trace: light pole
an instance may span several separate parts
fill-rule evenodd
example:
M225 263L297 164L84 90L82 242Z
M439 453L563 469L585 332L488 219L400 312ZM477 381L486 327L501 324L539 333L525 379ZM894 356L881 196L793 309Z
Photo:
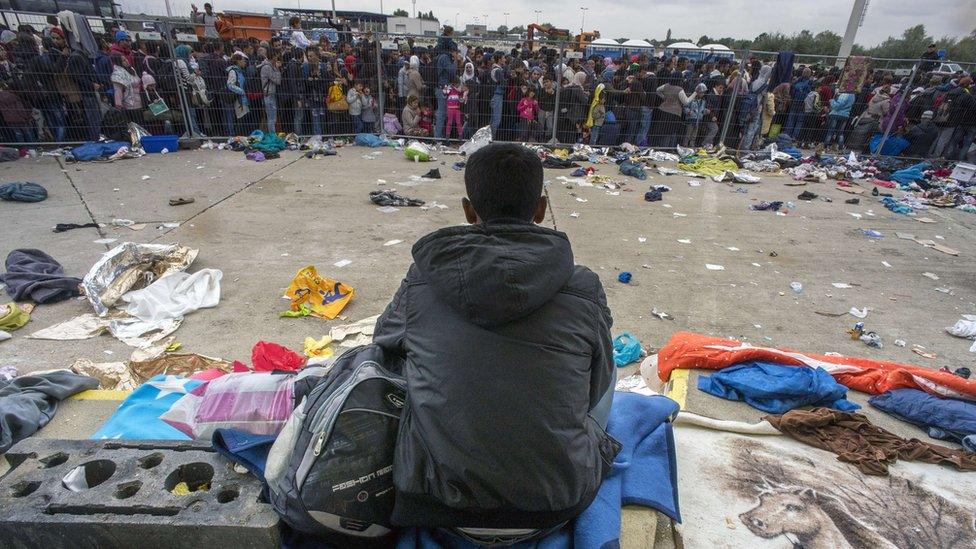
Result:
M536 17L535 23L538 24L540 19L540 17L543 12L540 10L534 10Z
M416 6L416 0L412 0L413 13L413 17L416 18L417 17ZM334 4L334 0L333 0L333 4Z
M582 34L584 31L585 15L589 8L585 7L580 7L581 13L582 11L581 22L580 33Z
M455 15L455 29L459 28L458 27L458 21L459 13L458 11Z
M488 27L488 15L486 14L482 14L482 15L484 19L484 23L487 31Z
M507 30L508 24L508 17L510 14L510 12L504 12L503 14L505 17L505 26Z

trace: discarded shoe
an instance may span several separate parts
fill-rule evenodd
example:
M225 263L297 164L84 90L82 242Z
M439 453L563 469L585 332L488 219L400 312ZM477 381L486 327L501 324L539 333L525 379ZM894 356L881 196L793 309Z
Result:
M441 175L438 168L430 169L427 173L422 176L423 178L436 179L441 179Z
M195 202L195 199L191 197L187 198L185 197L176 197L169 199L169 206L176 206L188 204Z
M818 197L818 195L809 191L805 191L796 197L800 200L808 201L812 201Z
M852 198L844 201L846 202L844 203L849 204L856 205L860 203L860 202L859 198Z

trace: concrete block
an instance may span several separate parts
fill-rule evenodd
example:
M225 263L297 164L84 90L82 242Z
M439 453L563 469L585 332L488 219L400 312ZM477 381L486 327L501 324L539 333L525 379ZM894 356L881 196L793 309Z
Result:
M5 456L11 469L0 481L0 538L4 547L22 548L61 547L83 548L164 547L170 548L231 547L236 549L279 547L278 516L261 495L261 483L250 474L235 471L233 464L204 443L188 441L58 440L30 438L15 445ZM175 495L170 491L183 481L190 491L185 495ZM75 491L68 488L72 478L83 479L80 484L88 487Z

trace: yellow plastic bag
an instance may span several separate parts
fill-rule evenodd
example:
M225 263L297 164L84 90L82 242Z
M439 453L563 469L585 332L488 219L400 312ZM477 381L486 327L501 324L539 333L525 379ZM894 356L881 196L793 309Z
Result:
M332 339L330 336L323 336L321 339L317 340L311 337L306 337L304 341L304 352L305 356L310 358L315 357L327 357L333 355L333 351L330 346Z
M320 277L313 266L308 266L298 271L284 295L292 300L291 305L291 311L300 311L303 304L307 303L311 308L312 316L329 319L334 319L354 297L355 289L333 279Z

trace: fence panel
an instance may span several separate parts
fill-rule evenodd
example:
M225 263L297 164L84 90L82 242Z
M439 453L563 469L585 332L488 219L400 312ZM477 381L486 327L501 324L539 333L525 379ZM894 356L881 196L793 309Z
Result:
M236 25L227 40L203 40L204 28L189 23L89 18L97 51L86 54L46 28L46 15L0 12L7 24L20 31L2 52L10 62L8 71L0 71L0 95L6 108L2 121L2 142L56 144L122 136L126 122L137 122L151 133L193 137L227 138L259 130L311 135L340 136L362 133L453 141L468 139L478 128L490 127L496 140L610 146L624 143L670 150L678 146L751 150L786 133L797 146L866 150L869 142L902 142L906 128L922 122L915 89L934 90L938 78L949 79L956 70L973 71L973 64L939 63L922 71L917 60L872 59L859 66L864 78L851 80L836 56L795 55L787 83L770 82L778 52L748 51L711 52L706 58L654 56L653 48L608 48L593 56L575 50L575 44L535 39L532 43L492 39L368 33L351 41L347 34ZM935 154L965 155L966 135L956 136L942 124Z

